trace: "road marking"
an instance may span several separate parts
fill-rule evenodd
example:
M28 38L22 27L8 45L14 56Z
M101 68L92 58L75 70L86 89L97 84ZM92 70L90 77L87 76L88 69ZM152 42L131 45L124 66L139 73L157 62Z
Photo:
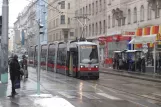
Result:
M63 92L57 92L67 98L72 99L76 98L77 97L67 94L69 93Z
M99 95L107 98L113 100L123 100L121 99L116 97L103 93L96 93Z
M140 105L138 106L140 107L140 106L144 107L148 107L148 106L141 104L131 100L126 100L134 104Z
M83 92L82 94L83 96L88 98L89 99L101 99L97 97L86 92Z

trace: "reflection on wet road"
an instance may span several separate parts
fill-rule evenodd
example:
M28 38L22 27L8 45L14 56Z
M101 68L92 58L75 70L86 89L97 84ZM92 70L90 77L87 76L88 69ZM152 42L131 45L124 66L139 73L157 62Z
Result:
M59 100L54 98L61 98L67 101L67 103L71 103L71 107L160 107L161 105L161 84L159 83L142 80L129 78L127 77L115 76L107 74L100 74L100 79L98 80L82 80L70 77L67 77L63 75L54 73L52 72L41 71L41 93L50 94L54 97L50 99L47 100L51 102L55 100L52 99ZM26 82L22 83L22 87L20 91L19 100L18 102L23 104L21 105L22 107L25 99L28 103L32 104L34 99L32 99L29 95L36 93L36 83L37 79L36 72L34 68L29 68L30 75L28 80ZM4 103L8 101L12 103L18 101L8 100L8 99L3 102ZM35 101L41 102L44 101L40 99ZM17 106L7 106L10 107L19 107ZM1 104L3 100L0 99ZM24 106L25 107L25 103Z

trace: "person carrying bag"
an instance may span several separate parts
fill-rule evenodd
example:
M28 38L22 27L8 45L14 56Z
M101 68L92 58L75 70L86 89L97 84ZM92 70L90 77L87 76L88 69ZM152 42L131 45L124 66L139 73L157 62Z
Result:
M16 89L20 88L20 66L18 60L18 56L16 55L15 54L13 58L10 62L10 76L12 87L12 91L10 96L8 97L13 97L17 94L15 90ZM19 83L19 87L18 85Z

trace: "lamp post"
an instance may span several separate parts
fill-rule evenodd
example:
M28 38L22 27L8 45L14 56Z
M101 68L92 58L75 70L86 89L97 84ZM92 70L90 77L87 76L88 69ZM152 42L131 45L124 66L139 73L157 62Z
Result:
M3 83L7 83L8 81L8 12L9 14L8 10L9 8L8 4L8 0L3 0L2 15L2 29L1 44L1 65L0 63L1 69L0 68L1 76L1 82Z

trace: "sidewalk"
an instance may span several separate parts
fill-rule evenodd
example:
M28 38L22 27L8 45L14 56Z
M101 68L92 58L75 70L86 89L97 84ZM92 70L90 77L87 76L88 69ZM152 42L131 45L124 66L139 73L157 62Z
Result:
M41 86L40 84L41 90L41 95L39 96L35 93L37 93L37 79L36 70L32 68L29 68L30 72L29 73L29 78L21 81L21 88L16 90L16 92L19 94L14 97L15 98L7 97L7 96L11 94L11 83L9 79L8 84L4 84L0 83L0 107L53 107L53 104L55 107L73 107L68 101L60 97L58 97L56 93L51 93L46 86L45 88L44 85L48 85L49 84L46 79L47 78L41 77ZM62 105L63 103L63 106Z
M103 73L115 75L121 76L134 78L139 79L151 81L157 82L161 82L161 75L157 74L150 74L135 72L131 71L127 72L129 71L119 70L115 70L111 68L109 68L101 67L100 70L101 73Z

